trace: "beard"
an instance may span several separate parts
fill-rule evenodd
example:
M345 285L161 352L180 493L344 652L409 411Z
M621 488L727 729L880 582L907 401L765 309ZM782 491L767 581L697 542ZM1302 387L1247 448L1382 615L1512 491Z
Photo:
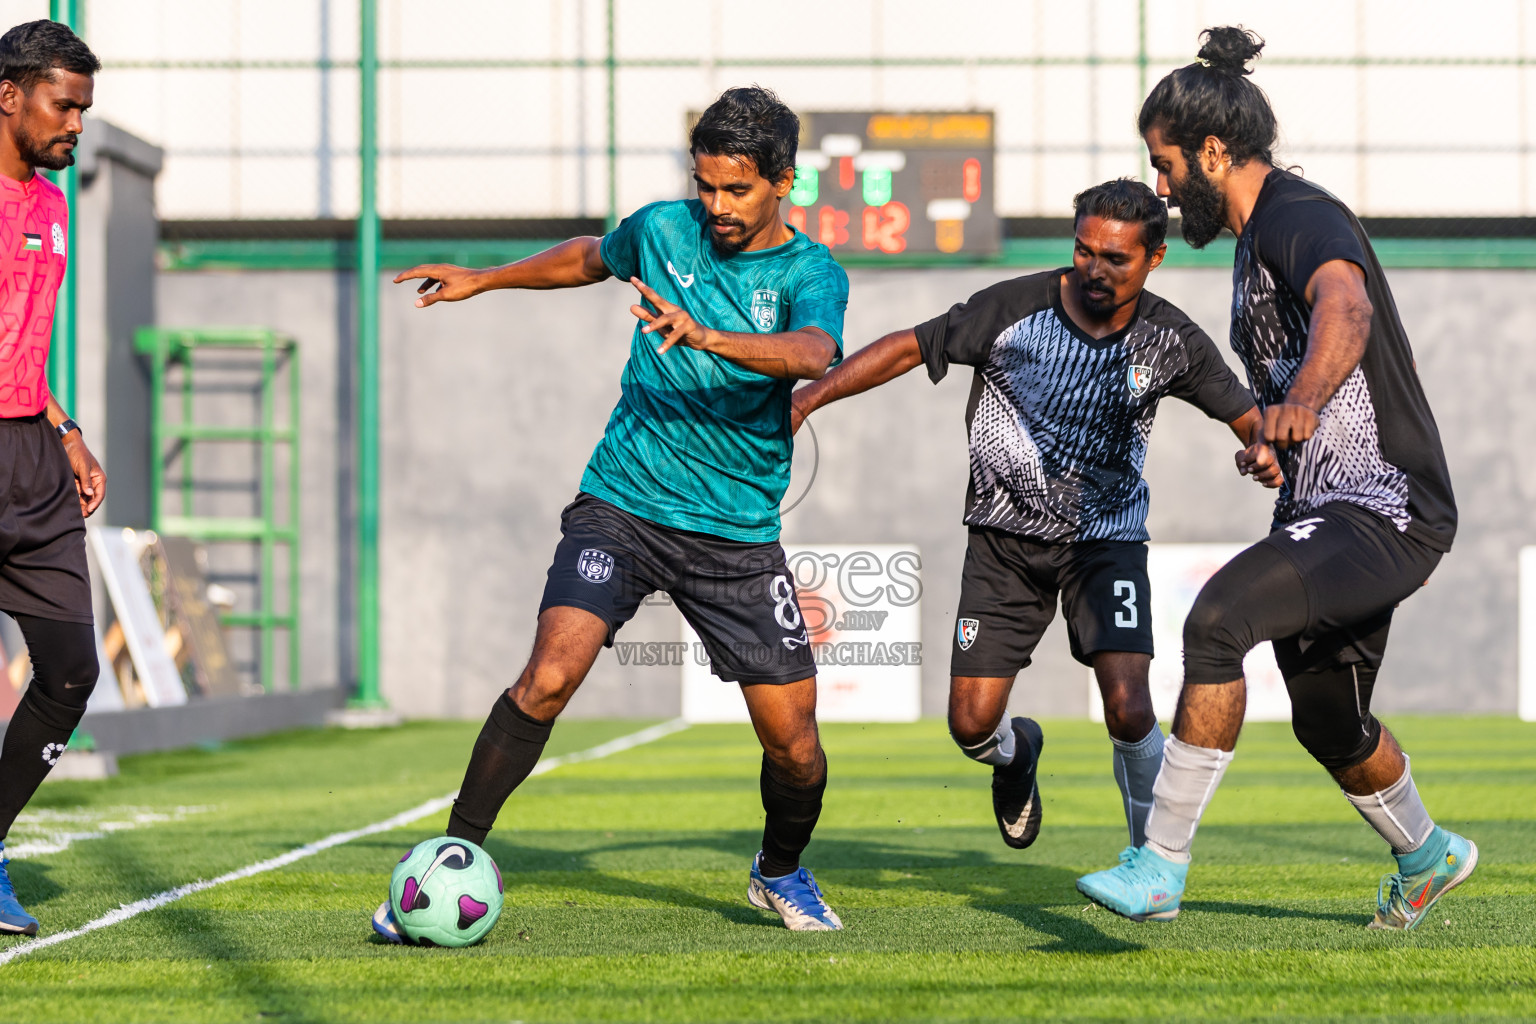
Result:
M63 143L78 145L78 135L68 134L53 137L40 145L35 137L22 126L18 126L15 137L20 157L25 163L52 171L59 171L75 164L73 150L63 153L56 153L53 147Z
M1188 172L1185 180L1174 198L1180 211L1181 233L1186 242L1196 249L1203 248L1217 237L1225 226L1226 201L1224 194L1209 180L1196 160L1189 160L1187 164Z
M740 252L745 248L747 237L744 230L736 237L722 237L714 230L715 224L726 224L739 229L745 228L739 221L731 220L717 220L711 217L707 221L707 233L711 244L717 254L726 257L732 256Z
M1099 298L1090 294L1084 289L1079 289L1079 300L1086 311L1092 316L1098 319L1106 319L1113 315L1119 308L1115 301L1113 290L1107 297Z

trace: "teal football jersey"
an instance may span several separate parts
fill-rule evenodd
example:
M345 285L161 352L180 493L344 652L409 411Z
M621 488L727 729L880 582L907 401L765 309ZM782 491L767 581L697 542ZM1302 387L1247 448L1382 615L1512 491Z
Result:
M792 448L790 413L794 381L764 375L713 354L679 346L659 355L660 335L642 335L638 319L621 382L621 397L586 468L580 488L652 523L753 543L776 540L780 531L779 507L789 482ZM836 340L839 360L849 282L826 248L797 231L790 241L773 248L721 256L707 238L706 214L699 200L654 203L635 212L602 240L601 258L620 281L636 277L710 329L746 333L782 333L816 326Z

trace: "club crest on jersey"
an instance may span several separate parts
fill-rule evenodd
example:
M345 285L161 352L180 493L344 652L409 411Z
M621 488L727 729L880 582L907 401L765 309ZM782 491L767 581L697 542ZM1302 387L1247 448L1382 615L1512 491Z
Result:
M979 632L979 620L972 618L959 618L957 625L957 639L959 647L963 651L967 650L972 646Z
M65 237L62 225L55 221L51 226L51 235L52 251L54 255L65 255Z
M751 311L751 317L755 325L764 332L772 332L776 324L779 295L777 291L766 289L760 289L753 292Z
M1139 365L1132 365L1127 368L1127 384L1131 395L1138 397L1146 391L1152 382L1153 372L1151 366Z
M606 552L598 549L583 549L580 554L578 561L578 570L584 578L593 583L604 583L611 577L615 563L613 556Z

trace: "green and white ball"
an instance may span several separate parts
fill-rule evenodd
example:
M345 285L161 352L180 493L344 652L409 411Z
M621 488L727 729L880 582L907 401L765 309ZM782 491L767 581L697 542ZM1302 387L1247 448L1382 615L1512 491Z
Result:
M480 941L496 923L502 910L504 887L497 864L481 847L465 840L444 836L419 843L402 858L392 873L390 898L395 921L406 938L415 944L461 947Z

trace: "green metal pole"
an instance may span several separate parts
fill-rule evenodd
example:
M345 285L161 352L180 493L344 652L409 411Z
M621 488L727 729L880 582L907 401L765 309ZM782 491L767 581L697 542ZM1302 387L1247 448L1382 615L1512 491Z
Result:
M1147 0L1138 0L1138 49L1137 53L1138 85L1137 109L1139 110L1148 93L1148 67L1149 63L1147 43ZM1155 188L1155 177L1143 147L1142 154L1143 179Z
M260 682L266 692L273 693L275 678L275 639L276 597L274 592L276 531L275 506L275 440L276 338L269 333L262 343L262 387L260 421L260 503L263 525L260 543L259 606L262 623L260 630Z
M615 0L606 0L606 54L605 58L607 121L607 184L608 198L607 229L611 232L618 223L617 190L616 78L615 29Z
M300 403L301 399L299 350L296 343L290 343L287 349L290 384L288 426L289 491L288 524L290 531L288 538L289 576L287 615L289 645L289 686L291 690L299 690L301 681L299 616L300 612L300 498L301 476L300 445Z
M75 411L77 372L77 226L77 208L78 176L76 167L72 166L56 173L56 182L62 190L69 211L65 250L68 269L61 283L57 297L47 371L50 388L61 406L72 415ZM79 0L50 0L50 19L80 31Z
M380 226L377 208L377 17L376 0L360 0L360 84L361 106L360 145L361 188L357 235L356 275L358 300L357 377L358 532L357 575L357 689L354 700L358 706L383 707L380 694L379 605L379 305L378 285Z

